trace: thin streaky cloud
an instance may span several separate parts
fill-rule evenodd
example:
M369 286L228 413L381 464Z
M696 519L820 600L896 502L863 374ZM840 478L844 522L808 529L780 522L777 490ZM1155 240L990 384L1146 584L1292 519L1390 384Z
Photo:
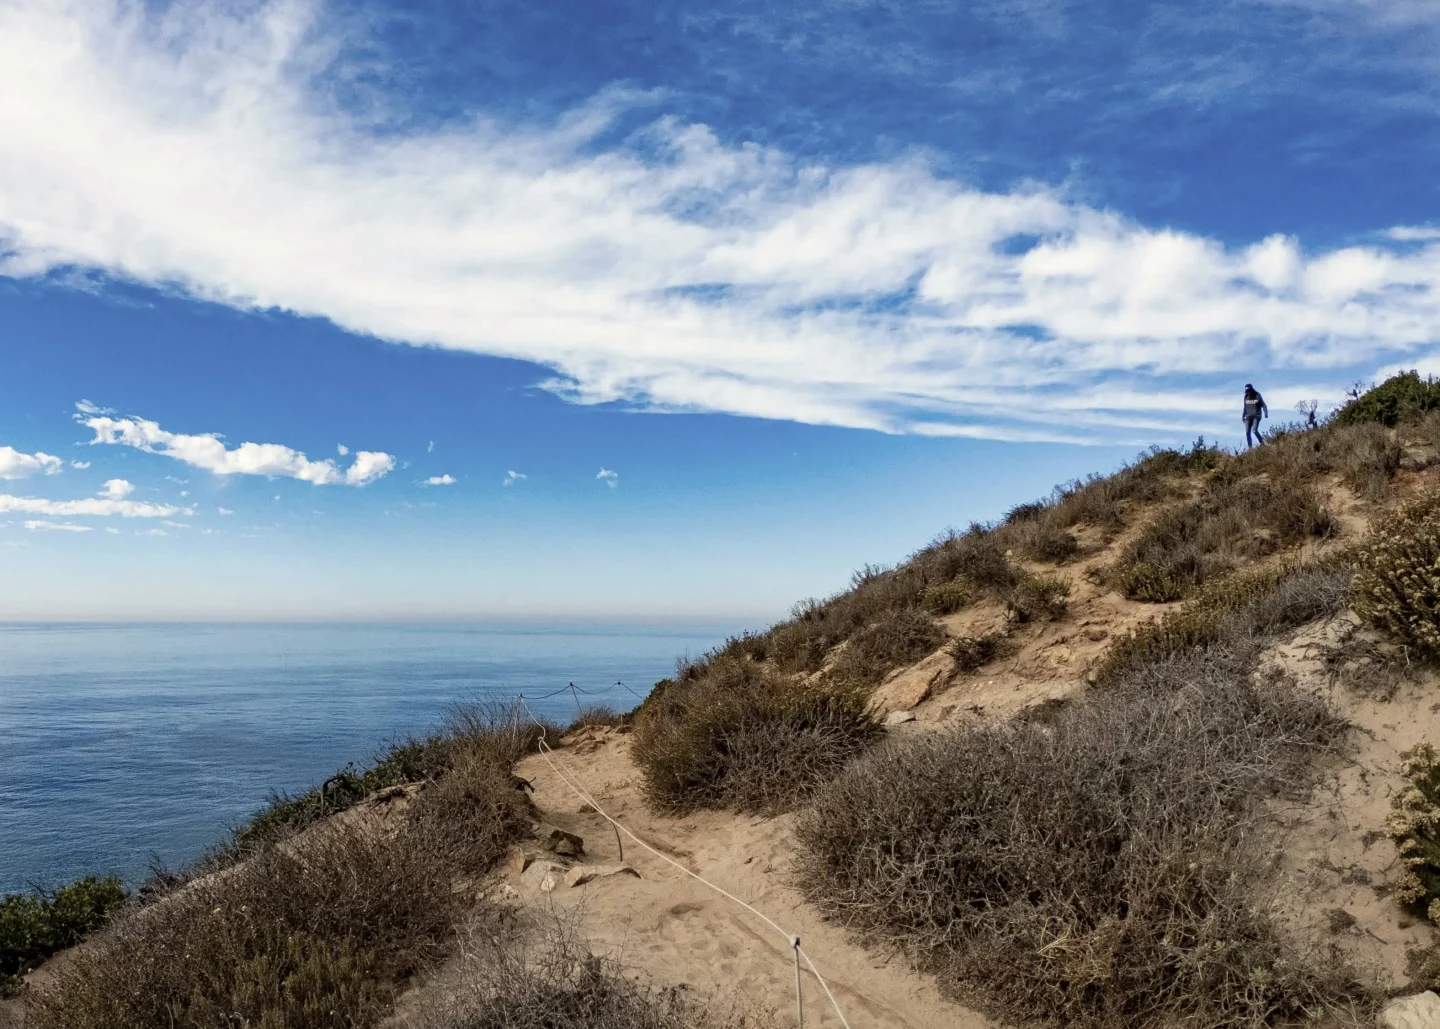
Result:
M138 518L163 518L193 514L193 509L174 505L99 497L60 501L40 498L0 494L0 513L9 512L66 517L83 516Z
M988 192L947 177L920 156L849 165L801 158L772 147L723 142L708 126L662 117L612 143L602 133L638 117L635 98L611 92L549 125L515 127L484 120L377 137L328 105L311 41L327 33L317 5L273 2L243 19L219 3L186 3L188 29L159 38L138 7L15 0L0 7L0 233L6 240L0 273L32 277L75 265L246 309L285 308L388 340L522 358L554 370L544 386L575 403L623 402L647 410L714 412L897 432L965 431L1000 409L1011 415L998 438L1129 438L1098 406L1083 432L1036 393L1076 400L1117 375L1145 389L1176 378L1224 377L1240 366L1311 375L1428 356L1440 338L1440 243L1396 239L1316 250L1279 234L1234 245L1193 233L1151 227L1042 185ZM317 462L295 463L292 475L339 482ZM1167 411L1175 425L1193 423L1199 411ZM120 426L97 407L86 420Z
M79 533L92 531L92 527L75 523L59 523L46 520L38 519L34 520L27 520L23 523L25 530L38 531L57 531Z

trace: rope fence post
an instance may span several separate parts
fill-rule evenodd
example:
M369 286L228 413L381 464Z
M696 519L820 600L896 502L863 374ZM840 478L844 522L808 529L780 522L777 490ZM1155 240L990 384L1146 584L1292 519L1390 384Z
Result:
M804 1017L802 975L800 960L800 938L796 936L792 938L793 944L796 990L797 1022L800 1029L804 1028Z
M582 714L582 711L576 686L573 681L568 684L574 700L576 711L577 722Z

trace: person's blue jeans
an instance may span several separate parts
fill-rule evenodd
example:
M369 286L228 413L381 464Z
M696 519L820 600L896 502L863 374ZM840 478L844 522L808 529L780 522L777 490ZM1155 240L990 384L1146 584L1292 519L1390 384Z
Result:
M1244 419L1246 431L1247 448L1253 446L1255 442L1264 443L1264 438L1259 429L1260 418L1256 417Z

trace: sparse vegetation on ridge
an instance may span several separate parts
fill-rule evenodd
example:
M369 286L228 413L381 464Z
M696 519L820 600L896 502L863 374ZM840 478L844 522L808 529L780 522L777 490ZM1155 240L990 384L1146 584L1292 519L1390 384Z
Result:
M355 1028L375 1025L388 1011L396 989L449 950L456 927L474 901L490 869L530 823L528 803L510 782L513 763L533 745L533 731L476 712L460 712L440 739L448 751L445 772L398 807L393 816L329 820L262 846L229 868L185 882L156 904L130 911L91 939L86 948L29 997L30 1023L38 1029L145 1029L174 1025L251 1025L272 1029Z
M1111 669L1104 691L1059 710L1045 726L1022 720L977 724L886 743L819 791L796 825L802 849L796 878L812 903L851 928L904 947L960 995L985 998L991 1010L1007 1018L1099 1026L1147 1026L1188 1022L1213 1026L1261 1025L1298 1019L1366 996L1354 977L1328 962L1291 952L1268 921L1265 899L1252 891L1265 878L1251 823L1261 798L1304 793L1313 756L1336 745L1344 726L1322 700L1277 681L1259 685L1251 675L1260 651L1279 631L1344 607L1345 573L1305 568L1240 590L1246 596L1194 636L1179 631L1156 635Z

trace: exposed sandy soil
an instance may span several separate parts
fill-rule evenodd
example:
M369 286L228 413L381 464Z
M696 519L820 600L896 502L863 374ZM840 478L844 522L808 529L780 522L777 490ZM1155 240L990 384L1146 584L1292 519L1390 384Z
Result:
M1332 763L1323 782L1306 804L1274 808L1282 830L1278 841L1279 903L1292 930L1301 936L1330 942L1393 989L1407 986L1407 955L1437 945L1435 926L1406 914L1390 895L1401 869L1393 845L1383 834L1392 799L1403 785L1400 772L1405 756L1420 741L1440 741L1440 677L1428 670L1407 678L1390 672L1380 677L1394 689L1393 697L1374 694L1375 683L1354 682L1373 666L1360 665L1377 638L1348 613L1329 622L1304 628L1290 641L1270 652L1270 665L1290 673L1302 686L1327 695L1353 726L1346 755ZM1344 661L1356 661L1357 667L1346 671Z
M835 993L853 1029L929 1029L940 1026L981 1029L989 1024L981 1015L941 998L934 984L911 970L903 957L888 957L866 950L803 903L791 880L791 817L765 818L705 812L681 819L653 815L642 803L639 773L629 754L630 736L602 730L563 748L553 759L612 815L656 848L754 906L798 936ZM626 840L623 857L642 877L614 874L574 888L561 883L551 892L541 892L538 875L509 873L499 894L537 913L578 910L591 946L663 986L686 984L701 995L714 995L759 1013L778 1012L780 1024L794 1024L795 993L793 955L785 939L751 914ZM535 801L545 820L584 837L587 864L614 864L621 859L614 830L599 816L589 811L541 757L529 757L517 773L533 781ZM816 982L806 973L806 1025L839 1026ZM403 1006L399 1023L423 1003L423 988ZM432 989L445 987L443 972Z

